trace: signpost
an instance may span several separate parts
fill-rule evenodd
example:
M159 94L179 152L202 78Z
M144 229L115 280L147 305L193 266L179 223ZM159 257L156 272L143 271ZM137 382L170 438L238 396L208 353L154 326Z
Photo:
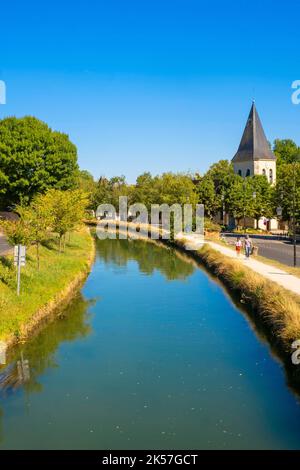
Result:
M21 278L20 277L21 271L21 267L26 265L26 247L22 245L16 245L14 248L14 265L17 266L17 294L19 297L20 293L20 282Z

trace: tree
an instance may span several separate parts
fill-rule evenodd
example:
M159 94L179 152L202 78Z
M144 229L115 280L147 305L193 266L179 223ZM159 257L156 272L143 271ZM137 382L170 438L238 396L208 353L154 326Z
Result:
M212 215L216 215L218 211L223 210L223 204L226 212L229 212L229 196L231 188L234 183L234 178L235 178L233 166L231 162L227 160L220 160L220 161L212 165L209 169L205 175L205 177L209 178L213 181L214 185L215 197L214 205Z
M274 190L267 180L266 176L262 175L256 175L250 178L250 182L252 189L252 194L253 198L252 205L251 215L256 221L257 227L258 229L259 219L263 216L267 218L271 218L274 214Z
M96 186L93 175L86 170L79 170L77 176L76 183L76 187L88 195L89 201L89 208L93 208L93 200L96 187Z
M194 183L192 178L189 174L179 173L177 174L169 172L170 173L163 173L160 177L155 179L155 187L157 188L158 196L158 203L160 204L164 203L170 205L177 203L181 205L186 204L192 204L194 207L198 201L198 197Z
M21 244L19 245L29 246L32 242L32 234L30 224L24 220L20 219L18 220L10 221L6 220L4 221L0 221L0 225L4 232L8 241L12 246Z
M0 179L2 190L0 196L0 206L5 208L19 204L29 203L37 193L44 193L49 187L64 190L74 187L78 168L77 161L77 149L66 134L53 131L43 122L33 117L25 117L20 119L13 117L0 120Z
M45 196L45 202L49 209L53 219L52 226L54 232L58 234L59 238L59 251L62 252L62 244L65 249L65 235L76 228L81 222L84 217L84 213L88 202L86 194L79 190L59 191L61 190L49 190Z
M274 154L276 155L277 159L277 166L279 167L283 164L285 164L292 163L295 155L298 153L300 149L294 141L290 139L283 139L285 140L276 139L274 142Z
M202 177L198 176L196 186L196 190L199 198L198 202L204 205L205 214L210 220L215 215L219 207L219 200L216 194L214 181L210 175L207 174Z
M247 217L253 217L253 188L251 178L243 178L239 175L235 175L231 186L228 193L228 206L230 211L234 217L237 221L238 227L242 218Z
M211 166L207 172L207 176L209 176L214 182L216 194L220 194L225 193L230 185L234 176L234 172L232 163L227 160L221 160Z
M35 243L36 247L37 263L37 269L40 270L40 257L39 252L40 244L47 240L49 236L49 231L52 227L53 219L52 209L48 204L46 196L40 195L35 197L29 206L18 206L16 209L20 216L22 221L29 227L30 231L30 238L31 242Z
M159 198L159 194L158 181L159 177L153 177L150 172L145 172L137 177L136 184L134 188L132 198L134 203L143 203L147 208L149 212L151 208L151 204L156 204Z
M129 197L129 204L130 202L132 190L130 186L126 183L125 176L121 176L116 176L109 179L101 177L96 185L94 194L92 199L93 201L93 208L96 209L101 204L112 204L118 212L119 202L119 196L125 196Z
M282 208L282 213L283 219L288 221L292 221L294 212L295 212L296 219L300 224L300 163L294 162L295 163L283 164L281 165L278 171L278 176L277 180L275 198L277 205Z

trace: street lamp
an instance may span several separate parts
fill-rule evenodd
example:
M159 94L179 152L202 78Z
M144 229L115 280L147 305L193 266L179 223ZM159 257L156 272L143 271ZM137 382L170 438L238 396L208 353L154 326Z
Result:
M221 195L222 205L222 220L224 226L225 224L225 204L224 200L225 202L225 198L224 194Z
M277 216L280 217L282 216L282 207L280 206L278 206L276 210Z
M296 267L297 263L297 249L296 247L297 243L296 222L296 167L297 163L299 163L300 159L300 154L296 154L293 159L292 166L293 164L293 182L292 203L292 212L293 226L292 224L293 232L293 249L294 267Z

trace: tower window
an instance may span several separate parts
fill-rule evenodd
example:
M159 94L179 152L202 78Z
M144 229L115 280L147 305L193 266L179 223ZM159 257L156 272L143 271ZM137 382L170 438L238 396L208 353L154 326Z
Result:
M273 171L271 168L269 171L269 179L270 183L273 183Z
M247 169L246 173L246 177L249 177L250 175L250 169Z
M262 171L262 175L265 176L266 176L266 171L264 168Z
M242 171L240 170L238 170L238 175L241 176L242 176Z

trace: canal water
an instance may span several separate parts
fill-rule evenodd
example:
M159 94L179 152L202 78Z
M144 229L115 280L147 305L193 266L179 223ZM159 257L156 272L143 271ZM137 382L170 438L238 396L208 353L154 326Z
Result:
M219 284L187 257L170 249L141 241L106 240L97 242L97 257L92 271L81 291L67 308L61 311L58 318L46 326L30 341L14 350L6 365L0 369L0 449L161 449L259 449L300 449L300 408L297 396L288 386L284 368L271 354L268 344L258 336L246 315L238 308Z

